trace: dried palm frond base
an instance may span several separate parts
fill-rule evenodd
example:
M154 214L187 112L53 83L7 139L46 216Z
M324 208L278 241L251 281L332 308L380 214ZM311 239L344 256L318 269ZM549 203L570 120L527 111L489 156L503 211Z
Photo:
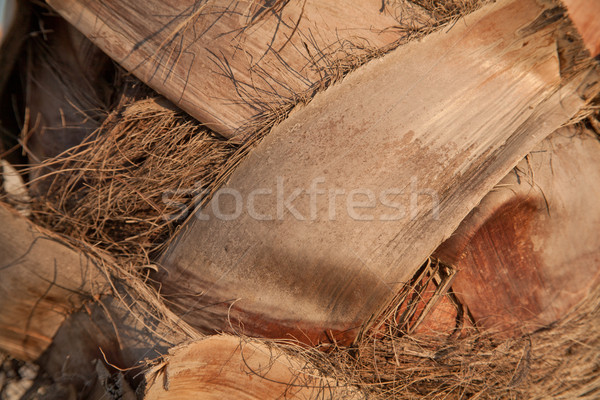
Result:
M435 1L394 1L382 3L392 9L406 11L397 15L398 41L384 49L363 49L359 56L350 51L329 61L321 73L322 81L306 93L300 93L267 111L243 127L244 132L236 139L227 140L213 133L148 89L141 88L142 94L147 93L146 99L139 94L141 83L130 77L114 79L121 87L115 88L117 106L110 110L98 129L81 144L30 168L30 176L39 176L32 184L43 181L43 187L49 186L47 193L36 198L32 207L32 219L41 226L63 235L75 245L86 250L101 249L110 252L122 265L139 268L149 264L181 222L193 208L204 203L225 181L251 148L298 104L308 102L316 92L322 91L368 61L380 57L397 46L419 38L473 11L486 2L478 0L441 2ZM78 109L87 110L85 104L77 104Z
M228 178L233 170L255 144L298 103L309 100L310 95L297 95L293 102L269 112L246 126L245 141L225 140L161 99L153 96L139 100L124 99L117 108L111 111L98 129L80 145L34 167L46 172L41 178L50 183L48 194L33 200L31 218L38 224L60 234L85 252L107 252L117 259L115 267L124 269L115 275L134 291L136 296L147 300L156 319L166 320L175 316L158 315L160 299L136 272L150 264L192 209L205 203ZM391 310L378 328L366 333L350 348L307 348L288 343L265 341L310 362L311 367L346 384L356 386L373 397L390 398L501 398L572 397L598 398L600 389L600 290L589 295L585 302L554 325L521 338L502 340L496 339L492 332L483 333L470 326L446 335L426 335L398 321L421 321L421 310L403 301L414 298L408 292ZM481 3L474 1L414 1L433 21L417 32L412 31L409 24L400 24L398 29L406 31L405 40L413 39L457 18ZM334 62L318 90L322 90L354 69L383 53L374 52L358 58L349 58ZM430 277L440 288L452 274L430 272L418 286L427 288ZM600 127L597 116L586 119L592 127Z

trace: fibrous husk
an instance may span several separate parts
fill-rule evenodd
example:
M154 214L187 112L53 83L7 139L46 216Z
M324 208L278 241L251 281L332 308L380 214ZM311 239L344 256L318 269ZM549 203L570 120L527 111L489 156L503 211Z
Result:
M153 93L149 98L125 99L107 115L99 128L81 144L41 164L52 183L47 194L34 200L32 212L34 221L61 234L85 250L101 249L116 257L121 268L136 271L148 266L190 211L207 200L258 140L289 112L296 103L309 100L301 94L288 104L270 111L255 121L248 121L246 141L226 140L210 131ZM600 389L600 324L599 317L600 293L596 292L574 311L552 326L521 338L498 341L491 335L469 330L451 337L412 335L397 329L392 321L385 322L388 334L367 333L351 347L329 349L328 353L287 343L274 343L279 347L309 361L313 367L332 377L380 398L512 398L573 397L596 398ZM403 27L414 39L474 8L479 1L419 1L411 2L424 10L421 18L431 21L426 30L416 31ZM342 78L345 74L382 53L374 52L362 57L336 60L319 90ZM590 125L600 127L597 114L586 119ZM127 273L127 279L138 280L137 274Z
M224 182L235 167L253 146L298 103L305 103L317 92L325 89L353 70L399 45L418 38L474 10L484 2L474 0L447 2L389 2L385 6L406 11L397 15L398 42L386 49L374 49L363 52L359 58L350 52L346 56L333 59L322 72L323 78L317 88L307 93L301 93L245 124L243 138L227 140L213 133L151 91L142 89L142 95L130 96L132 86L144 86L131 77L113 80L123 87L100 126L79 145L32 167L29 174L52 184L46 192L34 201L33 218L39 224L88 245L109 251L126 265L148 265L187 214L194 208L202 204ZM86 102L74 109L88 110L90 105Z
M370 398L393 399L518 399L539 399L543 398L570 399L576 398L595 399L600 395L600 290L596 289L578 306L556 323L527 335L508 339L499 339L491 331L481 332L469 325L451 335L429 334L410 334L399 329L399 321L389 316L383 322L383 329L368 332L351 347L338 348L325 352L315 349L308 349L291 344L279 345L297 356L309 360L312 366L344 385L357 387Z
M52 182L46 195L37 198L35 219L40 225L51 226L53 230L103 249L118 257L125 264L146 265L160 244L165 242L173 230L173 226L198 199L222 171L222 167L238 147L221 139L159 98L151 98L133 102L110 113L99 129L82 143L57 157L41 164L40 168L54 170L46 175Z

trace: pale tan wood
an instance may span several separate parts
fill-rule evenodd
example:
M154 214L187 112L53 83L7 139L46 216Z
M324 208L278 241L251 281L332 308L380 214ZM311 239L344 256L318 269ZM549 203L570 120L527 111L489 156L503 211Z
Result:
M569 16L573 21L581 35L586 45L592 56L596 56L600 55L600 18L598 17L600 14L600 0L563 0L568 10Z
M452 232L480 200L538 143L574 115L597 90L598 75L583 67L567 81L561 78L554 35L564 22L553 13L555 2L503 0L474 12L449 31L437 32L418 42L409 44L351 74L343 82L316 96L310 104L293 112L287 120L273 130L236 170L225 188L238 192L244 202L240 216L231 220L217 219L215 209L229 216L237 211L232 194L215 197L200 217L191 217L162 258L161 291L179 314L192 325L203 330L239 330L249 334L276 337L293 337L308 342L326 339L353 340L359 327L387 304L398 289ZM385 190L397 188L405 192L387 201L397 201L405 213L398 221L381 221L380 216L396 212L379 202L355 213L374 216L372 221L358 221L350 215L339 197L335 218L330 217L329 199L321 193L312 212L308 193L317 178L323 178L317 188L323 191L371 190L377 197ZM279 219L277 201L278 185L283 185L285 200L297 189L304 191L292 204L305 220L301 221L284 208ZM248 212L246 202L255 189L263 189L262 195L254 197L254 215L270 215L274 220L258 220ZM439 210L432 206L437 195Z
M382 4L380 0L329 1L299 0L270 2L274 8L255 1L234 1L214 0L203 2L192 0L148 1L118 0L101 1L69 0L48 0L49 4L112 58L160 93L212 129L228 137L235 136L240 127L254 116L309 89L322 78L322 71L331 63L349 55L358 56L366 54L366 48L377 49L392 43L400 36L393 28L398 23L395 18L379 11Z
M568 313L576 304L585 299L600 282L600 206L597 200L600 195L600 142L594 133L573 127L559 129L538 146L488 194L461 224L452 237L438 249L436 255L446 262L455 265L459 270L453 284L454 293L470 310L478 325L484 328L500 330L507 335L520 335L555 322Z
M106 279L94 260L67 246L54 235L39 228L0 202L0 349L19 359L34 360L50 345L56 332L69 314L94 296L106 291Z
M146 373L147 389L144 399L151 400L201 400L243 399L248 400L279 399L354 399L365 398L353 388L340 386L333 380L319 377L319 373L308 366L307 362L289 355L280 350L255 341L248 341L234 336L214 336L203 340L171 349L163 364Z

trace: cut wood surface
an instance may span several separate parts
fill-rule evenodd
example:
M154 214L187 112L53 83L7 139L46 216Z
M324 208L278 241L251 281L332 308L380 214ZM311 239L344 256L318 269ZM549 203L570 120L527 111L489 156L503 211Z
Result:
M184 319L201 330L240 330L252 335L295 337L308 342L335 337L339 340L353 340L359 327L380 310L480 201L534 146L572 117L598 89L596 71L582 66L566 80L561 78L555 38L566 22L555 2L504 0L488 5L448 29L409 44L365 66L316 97L273 130L237 168L221 195L217 194L205 209L191 217L162 258L161 292Z
M311 368L306 370L307 362L289 355L280 350L259 342L245 341L239 337L227 336L214 336L204 340L171 349L165 363L147 373L146 378L148 387L144 399L151 400L241 399L248 400L279 399L326 399L333 398L354 399L365 398L350 388L337 385L335 381L319 377L319 373Z
M600 55L600 18L598 17L600 14L600 0L563 0L568 9L570 18L571 18L581 35L586 45L592 56L596 56Z
M585 299L600 282L600 206L597 200L600 195L600 142L594 133L574 128L562 128L543 142L518 164L462 223L452 237L437 250L437 257L459 268L453 283L454 293L469 310L479 326L489 329L499 329L506 335L523 334L555 322L568 313L576 304Z
M53 235L40 229L26 219L4 205L0 204L0 349L15 357L25 360L35 360L51 343L55 334L69 313L79 307L94 294L101 294L106 288L106 280L94 261L81 253L63 244Z
M144 2L128 0L91 1L83 0L48 0L50 5L112 58L171 101L212 129L228 137L236 135L238 128L260 113L311 88L338 59L364 56L371 49L378 49L395 41L400 35L392 28L399 23L392 16L380 12L382 2L378 0L330 1L324 2L315 0L270 2L240 1L204 1L188 0L166 1L153 0Z

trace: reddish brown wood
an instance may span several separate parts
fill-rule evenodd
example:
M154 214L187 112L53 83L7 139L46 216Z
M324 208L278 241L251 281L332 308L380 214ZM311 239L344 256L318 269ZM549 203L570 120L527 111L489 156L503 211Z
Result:
M563 0L567 7L570 16L581 35L586 45L592 56L596 56L600 54L600 0Z
M500 183L463 222L452 238L437 250L437 256L449 263L454 263L459 270L453 285L456 295L470 310L478 325L490 329L498 329L509 335L527 332L554 322L562 317L600 282L600 209L597 199L600 194L600 143L594 134L566 127L556 132L536 149L509 174Z

